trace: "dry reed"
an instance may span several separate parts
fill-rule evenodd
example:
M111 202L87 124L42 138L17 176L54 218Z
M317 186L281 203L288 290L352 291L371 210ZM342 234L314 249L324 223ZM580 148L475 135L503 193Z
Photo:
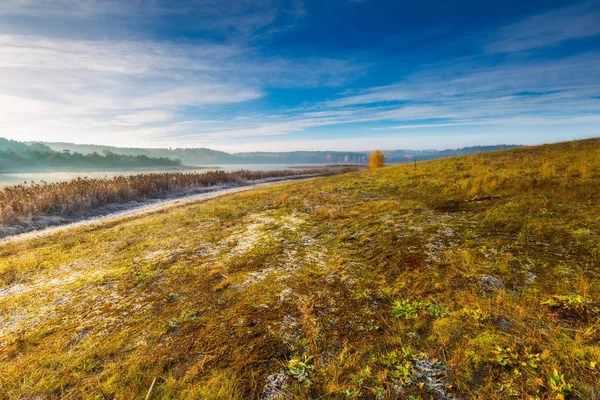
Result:
M9 225L36 217L49 215L56 216L67 216L92 210L105 205L160 198L176 193L197 188L231 184L241 185L265 179L334 174L333 169L304 169L297 171L286 170L270 171L254 171L242 170L233 172L215 171L200 173L152 173L117 177L110 179L98 179L80 178L65 182L10 186L0 190L0 224ZM347 170L336 170L342 172Z

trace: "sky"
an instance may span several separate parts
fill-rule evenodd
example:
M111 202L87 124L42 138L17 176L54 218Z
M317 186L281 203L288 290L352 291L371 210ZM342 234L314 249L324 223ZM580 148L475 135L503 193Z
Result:
M437 149L489 144L533 144L600 136L600 1L510 0L411 0L0 0L0 137L26 141L61 141L135 147L205 147L234 152L249 151L413 149Z

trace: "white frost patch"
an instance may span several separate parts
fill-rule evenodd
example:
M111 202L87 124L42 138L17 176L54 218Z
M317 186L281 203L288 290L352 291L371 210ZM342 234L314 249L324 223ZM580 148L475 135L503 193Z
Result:
M96 282L103 279L107 272L106 269L94 267L89 263L81 262L58 267L54 270L54 274L41 276L29 282L16 283L1 290L0 295L0 320L0 349L4 348L8 343L9 336L22 331L30 330L41 323L57 316L57 310L61 307L71 304L81 293L81 288L75 288L77 284ZM97 288L95 294L86 298L82 304L91 301L95 301L102 305L108 302L116 302L119 298L117 294L111 291L108 295L103 293L98 295L98 291L106 291L101 288ZM36 305L33 312L33 306L21 305L25 302L33 304L44 304L40 306ZM64 318L79 318L79 314L65 315Z
M291 288L287 287L286 286L279 294L279 300L282 302L291 300L291 297L293 292Z
M247 225L241 230L232 234L222 245L215 248L208 252L210 256L215 257L222 255L222 252L228 248L227 244L234 244L229 250L229 254L224 258L239 257L243 256L249 252L259 243L267 239L276 239L280 238L283 231L288 230L294 232L299 228L297 227L305 223L305 220L295 215L284 216L277 219L266 213L254 215L250 217Z
M442 234L447 237L453 237L455 234L454 230L450 227L445 227L447 228L440 229L439 233Z
M148 261L155 259L160 258L167 253L165 250L159 250L151 252L150 252L145 255L144 258L147 262Z
M271 213L262 213L246 217L245 226L234 232L217 246L210 249L201 249L201 253L214 261L218 260L226 265L238 258L243 258L261 243L284 241L286 232L292 232L297 233L302 225L306 224L306 220L297 214L293 214L281 216L276 216ZM279 281L284 281L290 278L290 273L298 269L306 266L317 269L326 267L325 251L316 245L313 238L305 235L294 239L294 244L287 245L283 250L282 259L274 266L266 266L257 271L252 271L246 274L242 282L230 285L229 289L238 290L247 288L263 281L272 275L276 274Z
M258 283L265 279L275 271L273 268L266 268L259 271L249 273L245 281L238 285L231 285L230 287L233 289L245 288Z
M183 254L184 250L180 248L173 250L166 251L168 250L158 250L147 253L144 257L144 261L166 261L171 260L177 257L182 254Z
M265 216L256 217L255 222L250 224L241 232L230 237L230 240L235 240L236 244L234 248L231 249L231 256L242 256L253 249L255 245L263 239L269 236L267 232L265 232L265 227L274 223L275 219Z
M95 279L103 274L103 270L96 270L92 273L85 274L80 271L73 271L75 267L89 267L89 264L85 263L79 264L72 264L60 267L56 270L63 273L57 276L45 276L34 281L13 284L0 290L0 301L8 298L23 295L42 288L44 292L46 292L60 288L75 282L80 279L87 278Z

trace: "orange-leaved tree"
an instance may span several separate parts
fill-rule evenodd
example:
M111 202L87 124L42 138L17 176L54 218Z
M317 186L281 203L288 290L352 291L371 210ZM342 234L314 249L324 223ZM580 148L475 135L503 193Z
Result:
M376 168L383 167L384 165L385 158L385 154L378 150L376 150L371 153L369 161L369 168Z

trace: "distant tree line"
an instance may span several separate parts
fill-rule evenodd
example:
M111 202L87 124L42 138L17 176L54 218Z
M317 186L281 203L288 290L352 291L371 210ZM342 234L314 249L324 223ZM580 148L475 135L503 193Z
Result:
M371 151L359 152L315 151L230 153L204 148L125 148L95 145L83 145L68 143L39 143L35 142L25 143L0 138L0 170L45 169L61 170L72 169L106 169L168 167L183 165L277 164L368 164ZM386 163L391 164L426 160L513 148L519 146L511 145L497 145L495 146L480 146L443 150L391 150L383 151Z
M55 150L61 150L66 149L86 154L94 152L102 153L108 151L118 154L131 155L145 155L149 157L161 157L180 160L184 165L212 165L235 164L313 164L346 163L368 163L368 152L307 151L283 152L247 152L234 154L205 148L125 148L109 146L89 145L83 145L59 142L61 143L44 143Z
M114 169L165 167L174 167L182 165L180 161L167 158L154 158L143 155L134 156L117 154L107 151L102 154L95 152L83 154L68 150L56 151L46 145L38 143L28 144L0 138L0 171L33 170L45 169L47 170Z
M398 150L384 151L386 163L400 163L411 162L416 160L419 161L443 158L480 153L502 150L522 147L518 145L489 145L487 146L476 146L442 150Z
M267 152L246 152L233 154L205 148L126 148L92 145L82 145L67 143L44 143L56 151L65 149L86 154L95 152L100 153L109 152L126 155L144 155L148 157L157 157L181 160L184 165L216 165L239 164L324 164L355 163L365 164L369 162L369 155L372 151L356 152L322 151ZM384 151L386 162L393 163L411 162L415 160L424 160L470 154L519 147L512 145L498 145L496 146L479 146L448 150L394 150Z

